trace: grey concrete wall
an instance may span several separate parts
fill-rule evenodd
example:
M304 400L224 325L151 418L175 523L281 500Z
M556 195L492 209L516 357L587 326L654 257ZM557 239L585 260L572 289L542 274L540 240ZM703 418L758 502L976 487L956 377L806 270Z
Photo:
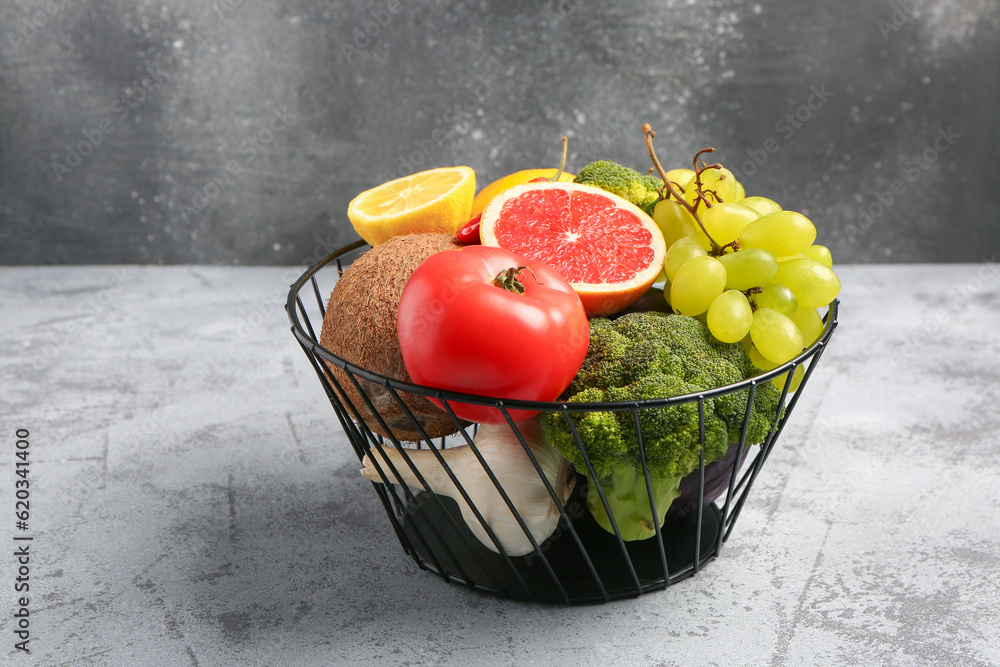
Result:
M717 146L719 159L741 173L748 189L811 215L838 262L979 261L1000 247L1000 140L1000 5L994 0L707 1L491 2L372 0L343 2L234 0L1 0L0 5L0 263L298 263L356 237L344 214L351 196L389 177L432 166L467 164L476 170L480 185L516 169L556 164L561 134L571 137L570 168L604 156L643 169L648 165L638 128L646 120L658 129L661 154L678 167L705 144Z

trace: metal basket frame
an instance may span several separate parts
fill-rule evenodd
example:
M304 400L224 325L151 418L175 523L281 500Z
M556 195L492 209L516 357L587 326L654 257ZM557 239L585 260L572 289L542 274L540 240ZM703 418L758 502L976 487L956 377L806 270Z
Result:
M444 579L501 595L536 601L591 603L638 595L666 587L698 572L705 563L718 556L744 506L748 494L836 328L839 300L830 305L821 337L799 356L774 369L744 381L698 393L648 400L594 403L519 401L441 390L389 378L353 364L322 347L301 293L310 284L320 322L327 313L317 274L328 266L342 276L346 263L368 248L361 240L337 250L308 269L290 286L286 307L292 331L312 365L360 461L371 448L396 447L423 488L411 489L387 457L371 457L383 483L372 482L403 549L421 569L432 570ZM675 534L665 537L666 527L656 526L654 546L637 555L635 543L623 540L602 488L596 487L612 525L615 538L596 554L579 525L580 516L570 516L508 411L519 409L561 412L573 435L592 479L596 474L569 414L573 412L632 412L652 511L657 516L640 424L641 410L697 402L700 425L701 453L699 468L690 475L697 478L696 510L674 533L683 534L685 546L681 567L668 567L668 556L677 561ZM556 535L571 555L576 548L579 560L570 577L545 555L551 539L538 543L474 443L476 426L464 427L450 405L455 402L498 407L517 437L561 515ZM499 540L439 452L456 442L470 448L534 548L527 556L509 556L503 549ZM741 434L721 507L705 497L705 401L719 396L747 391L747 405ZM370 429L334 374L324 369L330 365L341 368L386 433L392 433L375 408L360 379L383 386L423 438L418 443L401 443L393 437L384 438ZM461 516L431 489L406 450L429 448L497 548L488 550L464 527ZM787 374L769 433L756 451L750 454L746 436L757 386ZM401 398L405 392L438 399L456 426L457 434L431 439ZM796 368L806 366L798 389L790 392ZM717 524L714 534L706 528L706 518Z

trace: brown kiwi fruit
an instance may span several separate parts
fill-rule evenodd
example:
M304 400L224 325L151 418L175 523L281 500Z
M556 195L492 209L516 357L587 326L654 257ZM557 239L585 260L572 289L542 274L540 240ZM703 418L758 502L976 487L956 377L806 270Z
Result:
M422 233L395 237L366 251L346 269L331 293L323 323L320 340L322 347L351 363L383 376L408 382L412 381L405 368L398 343L397 312L402 291L411 274L426 258L440 251L461 249L454 235L442 233ZM396 439L400 441L418 441L423 438L386 387L354 376ZM422 396L398 390L398 396L432 439L457 432L451 416ZM386 438L390 436L375 417L344 371L331 363L323 362L370 429Z

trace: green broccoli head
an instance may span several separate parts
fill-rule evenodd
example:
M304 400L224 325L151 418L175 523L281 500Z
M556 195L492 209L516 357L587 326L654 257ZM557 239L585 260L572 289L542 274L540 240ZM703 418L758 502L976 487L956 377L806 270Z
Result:
M618 195L643 209L650 209L659 199L659 190L663 185L660 179L653 176L641 174L637 171L609 160L600 160L589 164L579 171L573 182L598 187Z
M691 317L653 312L629 313L614 320L598 318L590 319L591 337L587 357L563 398L568 402L631 402L700 392L736 383L757 374L741 344L724 344L712 337L704 323ZM612 411L545 413L541 419L548 441L583 474L590 474L584 456L572 431L576 431L599 482L606 491L617 488L615 481L639 474L645 490L639 443L640 431L650 477L663 483L656 488L670 489L699 466L701 450L698 402L690 402L666 406ZM740 439L747 407L748 389L704 400L705 462L710 463L723 457L730 445ZM748 444L759 443L766 437L778 409L779 392L769 381L756 386L746 440ZM638 530L632 500L612 512L618 518L620 509L624 514L620 527L624 535L626 525ZM665 492L656 500L658 512L664 512L674 498ZM609 504L613 497L631 498L634 494L625 488L608 494ZM653 533L640 531L647 537Z

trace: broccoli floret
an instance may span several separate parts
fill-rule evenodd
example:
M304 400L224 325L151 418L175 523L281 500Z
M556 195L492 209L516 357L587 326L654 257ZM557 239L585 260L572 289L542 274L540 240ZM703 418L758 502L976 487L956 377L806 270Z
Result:
M599 187L620 196L648 212L659 199L659 190L663 185L659 178L649 175L644 175L635 170L609 160L600 160L589 164L579 171L573 182Z
M624 539L641 539L656 534L645 485L636 424L638 420L660 524L682 478L698 468L700 460L700 421L697 401L667 406L617 411L543 413L542 422L548 441L582 474L589 475L589 469L572 430L578 434L597 479L591 481L588 496L593 514L608 531L612 530L596 490L597 483L603 488ZM656 312L629 313L614 320L599 318L590 319L591 339L586 359L562 399L572 403L635 401L695 393L733 384L757 374L741 344L723 344L710 335L706 325L695 318ZM740 440L747 406L748 390L704 400L705 464L722 458L732 443ZM770 381L757 385L746 438L747 445L759 443L766 437L778 409L779 392Z

